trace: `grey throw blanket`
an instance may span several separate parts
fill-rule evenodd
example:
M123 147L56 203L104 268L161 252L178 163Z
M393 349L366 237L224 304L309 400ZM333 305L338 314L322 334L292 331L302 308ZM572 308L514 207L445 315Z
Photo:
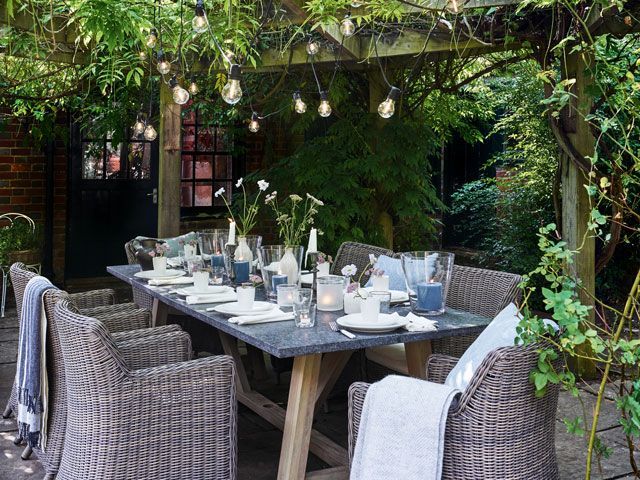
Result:
M46 277L37 276L31 279L26 286L23 300L20 324L20 332L16 380L18 388L18 411L17 415L19 434L32 447L43 449L46 443L46 419L48 386L47 382L46 361L46 334L47 328L43 302L43 295L49 288L55 288Z
M449 408L459 391L451 387L413 378L389 376L370 387L365 398L350 476L350 480L437 480L441 479L445 429Z

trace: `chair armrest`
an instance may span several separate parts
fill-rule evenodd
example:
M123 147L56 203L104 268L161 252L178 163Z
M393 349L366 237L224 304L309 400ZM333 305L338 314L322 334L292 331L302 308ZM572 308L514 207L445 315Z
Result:
M130 340L139 339L159 335L175 332L181 332L182 330L179 325L171 324L172 325L167 325L149 328L145 328L134 330L124 331L112 333L111 334L112 339L117 343L118 343Z
M134 370L188 361L191 360L192 348L190 336L186 332L178 331L141 338L131 339L119 342L118 347L129 368Z
M86 316L93 318L97 318L97 315L105 314L122 313L134 310L141 309L135 303L132 302L128 303L123 303L110 305L106 305L88 308L82 308L81 313Z
M110 333L150 328L151 322L151 313L147 310L138 309L125 312L120 312L112 314L102 314L95 317L96 318L104 323Z
M428 359L426 365L426 379L429 381L442 384L446 379L448 375L457 363L459 359L458 358L439 354L432 354Z
M116 295L114 289L99 289L90 291L72 294L69 296L79 309L93 308L98 306L111 305L115 304Z
M348 391L348 443L349 465L351 464L356 443L363 406L367 392L371 384L360 382L356 382L351 385Z

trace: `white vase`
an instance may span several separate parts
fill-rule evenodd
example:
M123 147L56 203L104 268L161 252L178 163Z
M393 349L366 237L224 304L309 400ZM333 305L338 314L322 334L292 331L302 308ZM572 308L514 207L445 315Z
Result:
M353 314L361 312L361 306L364 300L362 297L358 296L356 292L349 292L344 294L344 310L345 314Z
M388 275L383 275L379 276L375 275L372 278L372 291L389 291L389 284L390 280Z
M330 269L330 265L328 262L324 262L326 263L318 264L317 267L318 272L317 275L319 277L323 277L329 275Z
M234 261L249 261L249 264L252 265L253 259L253 254L250 247L248 246L246 237L242 236L238 236L238 245L234 253Z
M153 270L159 273L159 274L163 274L166 273L167 263L167 258L163 256L162 257L156 256L152 258L153 266Z
M282 274L287 275L289 284L298 284L298 275L300 267L294 254L292 248L287 247L284 254L280 260L279 265L279 269Z

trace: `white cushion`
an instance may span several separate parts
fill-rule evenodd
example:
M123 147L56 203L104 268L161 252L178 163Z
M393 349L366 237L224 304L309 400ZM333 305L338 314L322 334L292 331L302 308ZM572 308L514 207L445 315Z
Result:
M367 348L365 351L366 358L371 361L388 368L396 372L408 375L408 369L406 361L405 345L401 343L399 344L395 344L377 347Z
M512 302L500 312L464 353L456 365L451 371L445 380L445 384L458 389L464 391L472 378L476 370L482 362L486 355L493 350L502 347L513 346L517 335L516 328L521 320L517 307Z

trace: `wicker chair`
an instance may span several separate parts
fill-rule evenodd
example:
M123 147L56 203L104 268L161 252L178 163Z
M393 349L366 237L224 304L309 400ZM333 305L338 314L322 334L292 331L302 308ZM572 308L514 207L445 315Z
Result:
M492 318L511 302L517 302L520 297L520 290L518 286L522 278L516 274L464 266L454 265L452 277L446 303L448 307ZM381 378L387 374L395 372L407 374L407 369L404 348L402 344L367 349L367 370L370 375L369 379ZM456 357L460 357L477 336L456 336L431 341L433 353L444 354Z
M132 294L134 303L143 308L151 310L153 306L153 297L141 289L135 287L135 283L132 287ZM139 264L135 254L135 248L136 240L134 239L125 243L124 247L127 259L129 265Z
M96 312L98 317L111 331L116 332L112 334L115 341L125 343L126 350L132 356L147 355L151 361L159 362L167 356L167 361L175 361L190 358L191 344L189 336L176 325L154 328L145 328L149 323L149 314L147 310L133 309L123 310L111 308L119 306L114 305L107 307L96 307L82 311ZM56 302L63 298L67 299L77 308L74 300L79 297L60 290L49 290L44 297L45 312L48 324L47 335L47 360L49 383L49 439L46 452L37 452L46 472L52 475L57 471L60 461L66 421L66 396L64 378L64 367L53 312ZM11 266L10 273L16 296L20 298L20 304L27 284L36 274L26 269L22 264L17 263ZM5 413L7 417L17 408L17 387L14 381ZM161 351L176 342L186 345L177 352L173 350ZM27 447L21 456L25 459L31 455L31 448ZM23 439L16 438L16 445ZM136 341L141 342L139 347L135 346ZM189 356L185 357L184 348Z
M339 248L332 267L331 273L335 275L341 275L341 271L343 267L350 264L354 264L358 270L358 276L366 268L369 263L369 255L373 253L376 257L382 255L393 256L394 252L382 247L353 242L343 242ZM363 277L363 286L369 278Z
M490 353L479 366L458 404L449 410L444 441L444 463L442 475L443 480L473 480L477 479L494 480L555 480L559 479L555 448L555 419L559 390L558 385L549 385L546 395L540 398L535 396L535 388L529 380L529 374L535 368L538 358L536 345L524 347L506 347L497 349ZM369 385L364 383L354 383L349 390L349 458L352 459L361 416L362 408ZM442 383L458 359L441 355L432 355L427 363L427 377L429 381Z
M68 421L61 466L56 479L61 480L91 479L96 480L155 479L190 480L205 479L236 479L236 426L237 422L234 361L228 356L213 356L196 360L157 367L137 369L138 365L127 360L120 346L116 345L101 322L75 313L67 300L56 304L55 315L65 365L68 403L67 415Z

